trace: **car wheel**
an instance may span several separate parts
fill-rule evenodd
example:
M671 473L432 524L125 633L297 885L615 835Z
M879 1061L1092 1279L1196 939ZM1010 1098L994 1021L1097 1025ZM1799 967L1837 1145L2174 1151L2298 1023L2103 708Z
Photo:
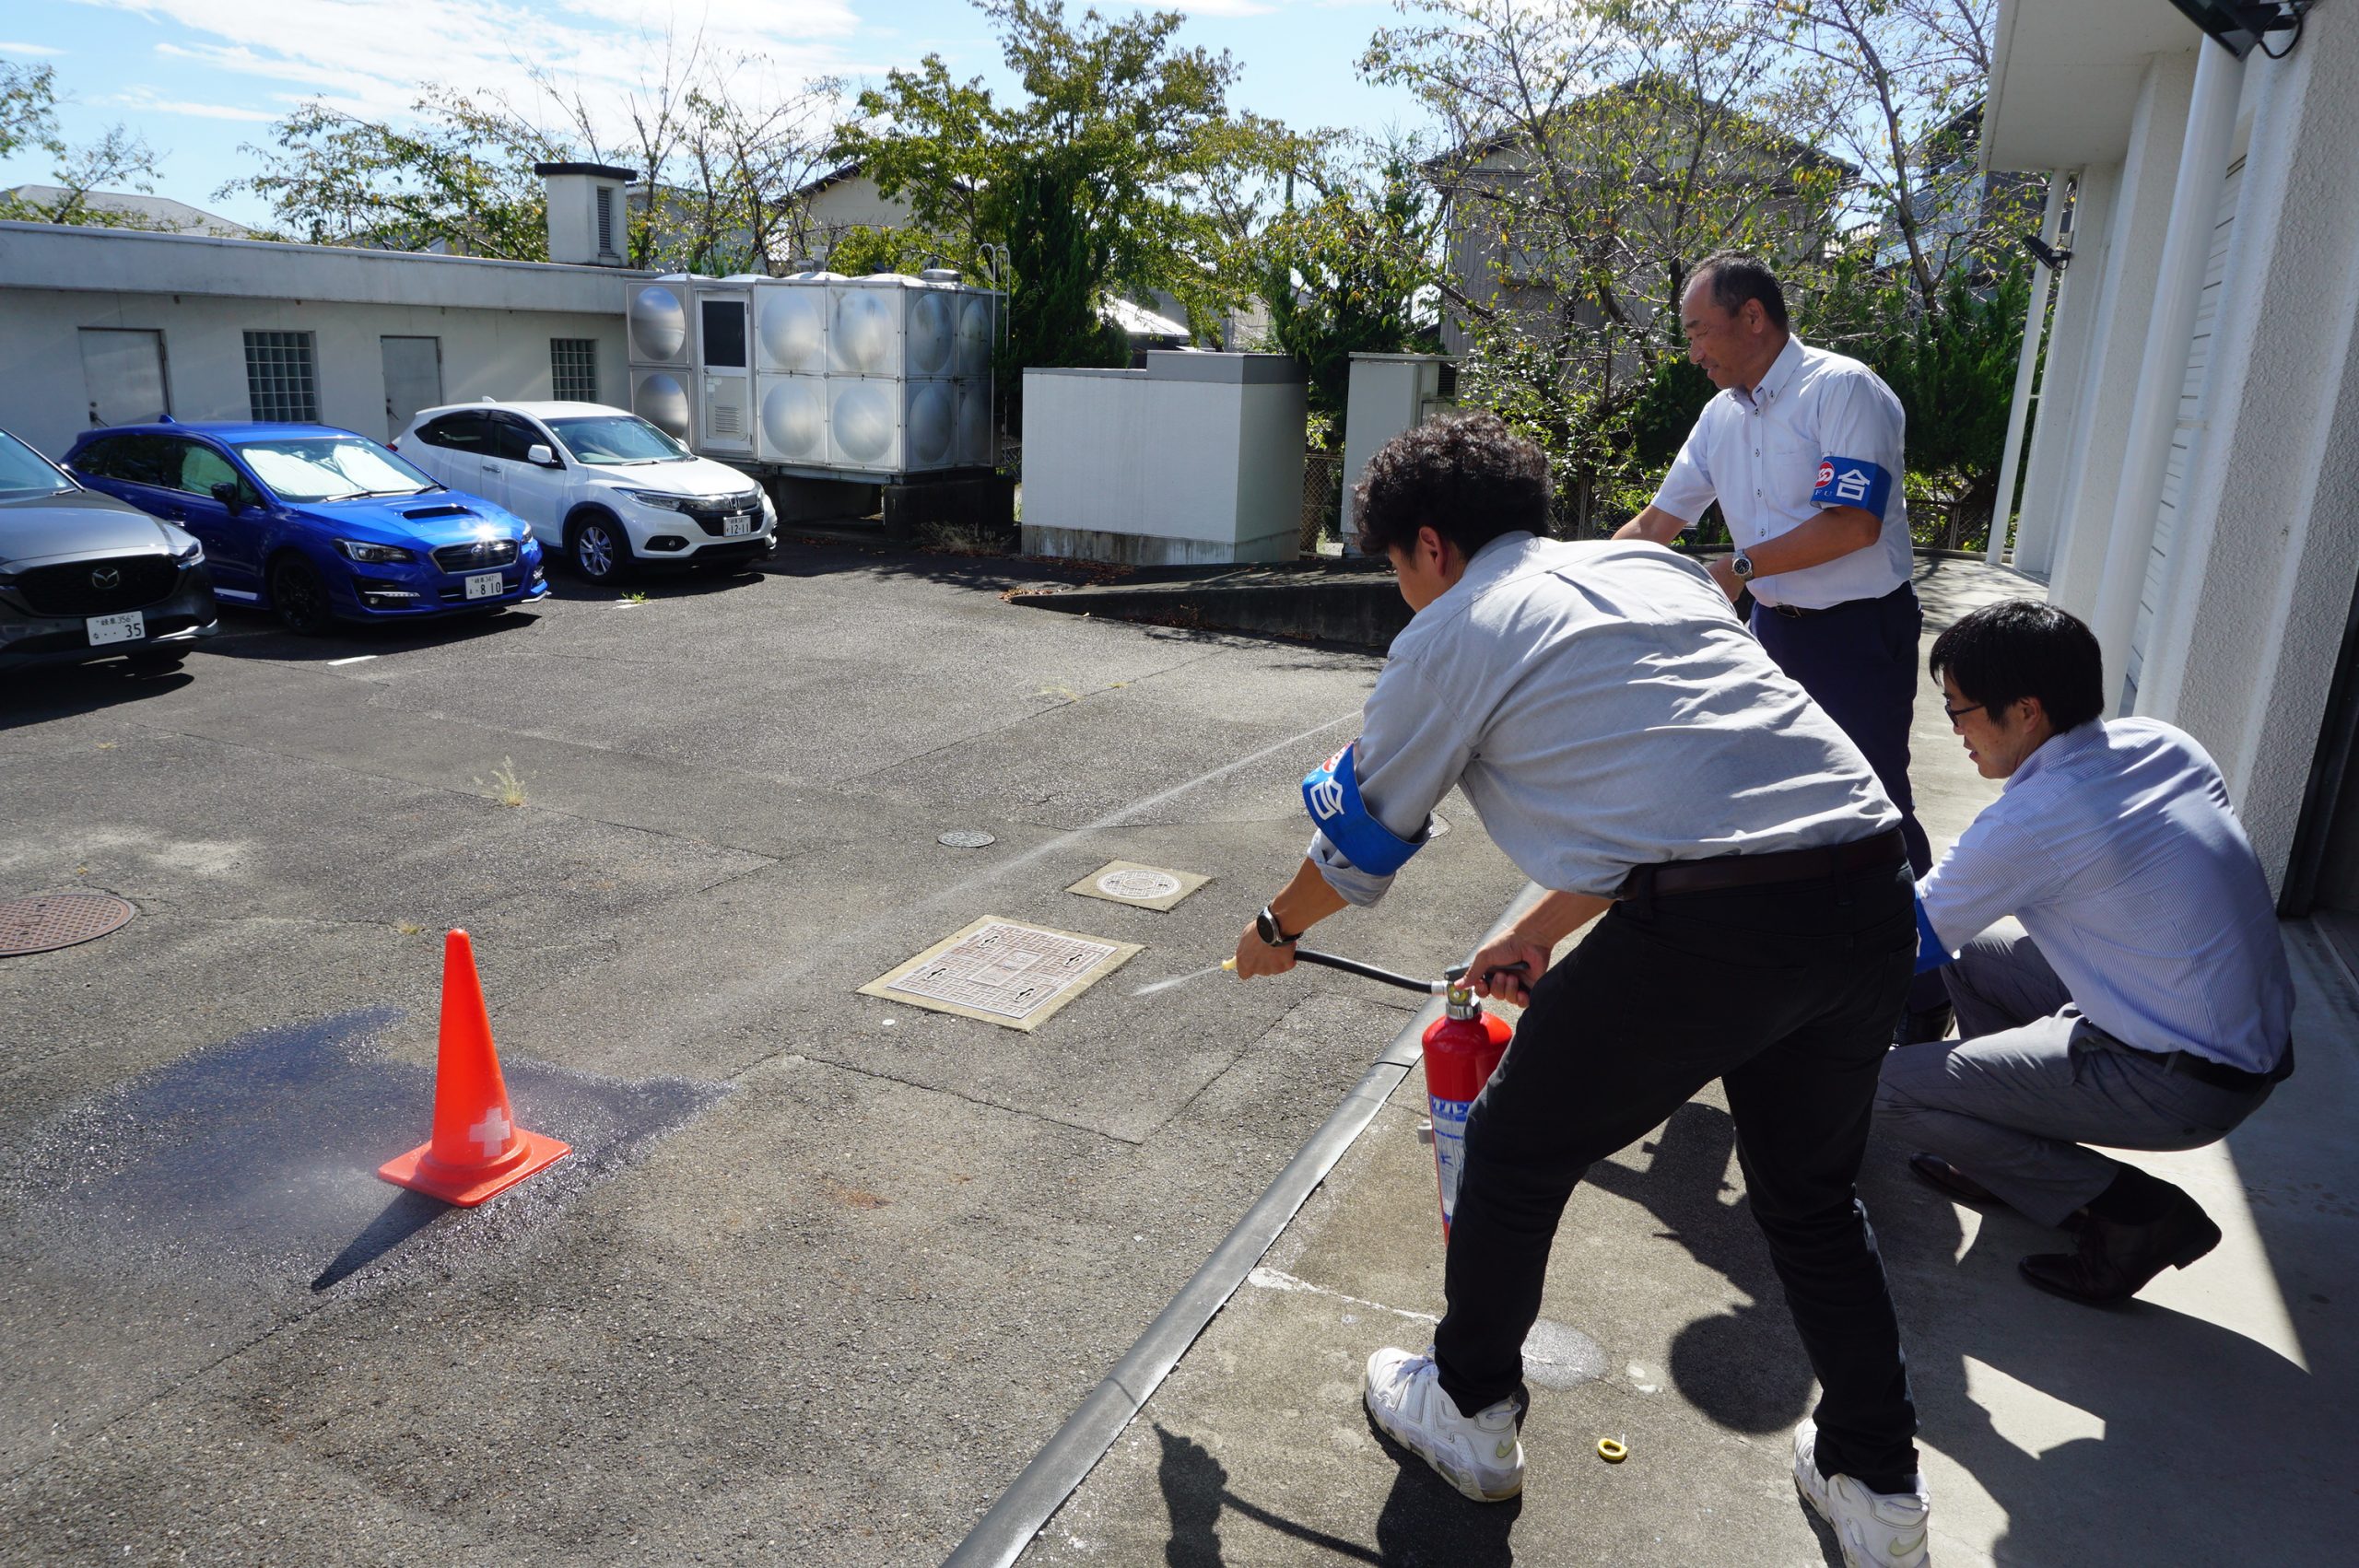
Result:
M284 625L300 636L319 636L328 631L333 622L326 588L316 568L299 554L283 554L271 567L268 581L273 603Z
M627 535L614 519L591 515L576 522L569 532L569 554L576 571L589 583L604 585L620 581L628 576L633 560Z

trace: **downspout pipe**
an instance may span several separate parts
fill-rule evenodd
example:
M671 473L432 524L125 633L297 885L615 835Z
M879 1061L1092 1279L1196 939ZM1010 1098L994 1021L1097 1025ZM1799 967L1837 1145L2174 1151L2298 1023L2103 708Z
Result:
M2030 404L2041 356L2052 276L2050 268L2036 260L1996 499L1984 556L1993 566L2004 564ZM2071 171L2058 170L2050 173L2040 236L2043 243L2052 248L2059 238L2068 186L2073 181Z
M2121 472L2092 621L2118 703L2147 570L2212 230L2241 95L2244 63L2226 49L2206 41L2201 50L2156 285L2156 296L2140 370Z

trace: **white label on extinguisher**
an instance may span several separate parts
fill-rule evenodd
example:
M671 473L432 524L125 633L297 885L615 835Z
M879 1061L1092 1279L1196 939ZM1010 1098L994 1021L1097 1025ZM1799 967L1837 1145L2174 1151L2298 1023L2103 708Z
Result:
M1429 1095L1429 1107L1433 1131L1433 1145L1438 1171L1442 1217L1446 1224L1452 1219L1464 1160L1465 1126L1472 1102L1462 1102Z

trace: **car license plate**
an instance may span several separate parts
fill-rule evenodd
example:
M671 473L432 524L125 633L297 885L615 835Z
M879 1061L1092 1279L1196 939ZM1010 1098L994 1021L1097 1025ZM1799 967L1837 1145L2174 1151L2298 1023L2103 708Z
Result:
M135 611L88 617L86 622L88 643L93 647L118 642L141 639L146 636L143 613Z
M751 514L738 513L726 516L723 521L723 536L740 536L754 532L755 521Z
M502 574L496 572L472 574L465 579L465 597L470 600L496 597L505 590Z

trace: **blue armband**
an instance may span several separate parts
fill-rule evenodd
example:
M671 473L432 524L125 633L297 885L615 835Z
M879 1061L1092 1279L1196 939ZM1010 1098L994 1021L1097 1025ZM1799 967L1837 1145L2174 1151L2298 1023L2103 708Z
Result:
M1822 457L1811 499L1820 506L1848 506L1862 509L1882 519L1891 494L1892 475L1882 466L1872 462L1830 454Z
M1367 810L1361 796L1355 771L1355 744L1346 746L1305 777L1301 787L1305 803L1319 831L1358 870L1375 875L1391 875L1425 845L1424 836L1414 842L1402 839Z
M1916 897L1914 904L1919 941L1914 973L1921 974L1953 963L1954 955L1944 945L1935 930L1920 897Z

